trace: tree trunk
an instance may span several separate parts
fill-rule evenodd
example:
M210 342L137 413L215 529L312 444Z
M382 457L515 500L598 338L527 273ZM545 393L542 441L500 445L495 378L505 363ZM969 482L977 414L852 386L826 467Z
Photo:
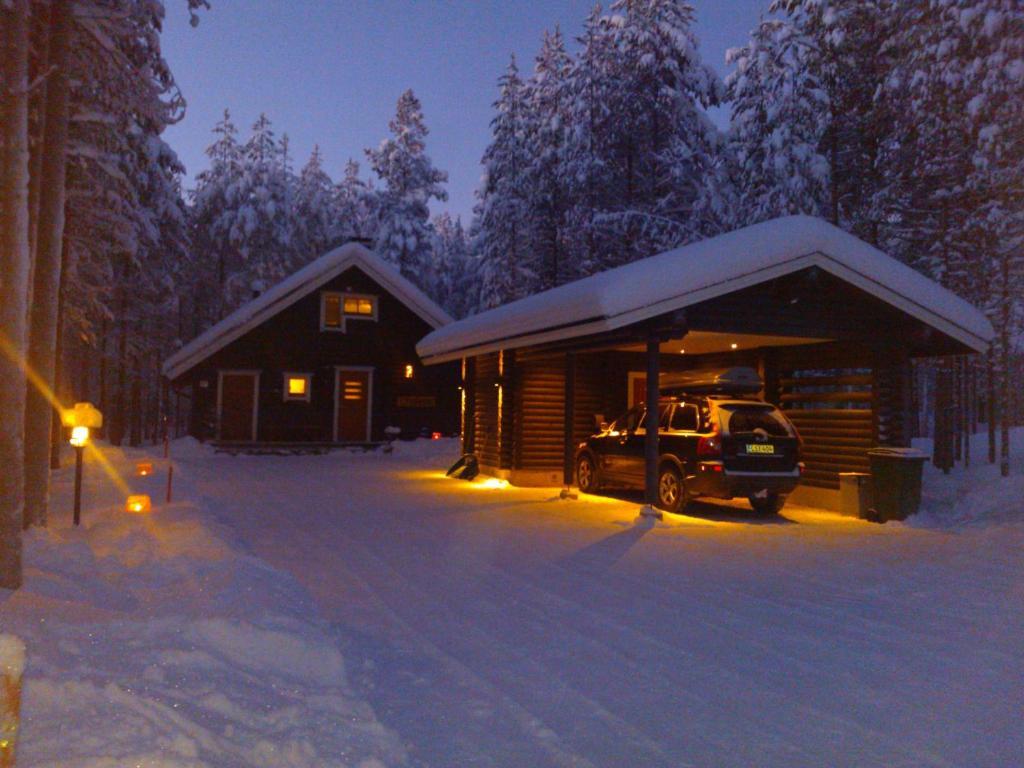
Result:
M996 422L997 418L996 387L994 361L995 351L990 348L986 356L987 396L987 403L988 451L988 462L993 465L996 461Z
M67 72L71 0L54 0L51 13L50 62L53 68L47 90L41 186L35 268L33 277L28 356L29 366L55 397L55 380L59 292L61 273L65 199L65 180L69 90ZM25 426L25 525L46 525L48 510L50 434L54 408L46 392L31 387L27 396Z
M1001 445L1000 472L1003 477L1009 476L1009 425L1011 418L1011 407L1012 387L1010 365L1011 331L1012 313L1015 302L1011 289L1010 258L1009 253L1004 253L1001 266L1001 297L1000 362L1001 385L1000 400L1000 439Z
M0 35L3 39L0 124L3 152L3 175L0 181L0 333L0 498L0 588L16 589L22 584L22 546L21 533L24 504L24 423L26 380L22 370L27 339L27 320L30 261L29 240L29 214L28 77L30 0L10 0L0 8Z

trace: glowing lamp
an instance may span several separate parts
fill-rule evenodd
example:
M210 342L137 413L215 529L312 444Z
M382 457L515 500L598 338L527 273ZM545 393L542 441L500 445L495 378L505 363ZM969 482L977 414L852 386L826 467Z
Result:
M442 433L438 432L433 432L431 438L433 440L440 440L442 437Z
M81 426L91 428L99 428L103 426L103 417L101 412L89 402L79 402L69 409L61 409L61 416L62 426L71 427Z
M151 462L138 462L136 465L136 475L144 477L153 474L153 466Z
M412 379L414 375L414 368L412 364L406 364L404 367L404 378L408 379Z
M125 511L131 513L147 513L151 512L151 501L148 495L141 494L139 495L129 495L126 501Z
M70 444L76 448L84 447L88 442L90 434L89 426L73 426L71 432L70 438L69 440Z
M305 377L290 377L288 380L288 395L297 395L301 396L306 394L306 381Z

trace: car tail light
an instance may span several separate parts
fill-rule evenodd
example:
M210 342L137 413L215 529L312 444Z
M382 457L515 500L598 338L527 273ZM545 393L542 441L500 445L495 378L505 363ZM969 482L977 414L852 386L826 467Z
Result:
M722 452L720 432L716 431L709 435L700 437L697 444L696 452L699 457L720 457Z

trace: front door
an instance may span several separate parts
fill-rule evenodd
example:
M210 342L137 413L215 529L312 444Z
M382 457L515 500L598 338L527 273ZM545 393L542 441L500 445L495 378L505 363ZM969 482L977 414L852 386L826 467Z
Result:
M253 372L221 372L219 385L218 426L218 436L221 441L251 441L256 439L256 430L255 426L258 383L258 375Z
M366 442L370 440L370 421L372 394L372 371L364 369L351 369L339 368L336 373L336 442Z

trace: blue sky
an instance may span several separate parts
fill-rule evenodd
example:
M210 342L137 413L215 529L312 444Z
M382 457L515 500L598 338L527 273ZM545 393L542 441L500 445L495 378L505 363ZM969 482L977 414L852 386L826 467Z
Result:
M399 94L410 86L421 100L429 129L428 152L438 167L449 172L449 202L434 208L462 215L467 224L481 171L479 161L487 143L497 80L514 52L524 73L529 73L544 30L559 24L568 39L577 35L593 0L502 1L382 0L214 0L196 29L189 26L184 0L168 0L163 52L189 104L186 118L164 134L186 165L190 179L205 166L204 148L212 141L211 129L227 106L243 136L261 111L266 112L278 133L288 133L297 169L305 162L314 144L320 145L328 172L337 180L348 157L358 159L368 175L363 149L384 139ZM703 58L725 73L724 51L743 42L770 0L693 0ZM722 113L713 116L720 123L726 119Z

